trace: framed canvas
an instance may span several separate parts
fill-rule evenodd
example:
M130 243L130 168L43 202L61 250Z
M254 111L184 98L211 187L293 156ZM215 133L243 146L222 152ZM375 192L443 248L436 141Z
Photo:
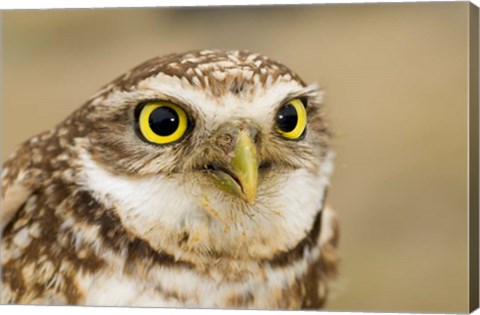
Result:
M333 4L244 6L23 10L2 10L1 108L2 112L1 304L116 306L241 309L305 309L339 311L468 313L478 308L479 292L479 188L478 7L468 2Z

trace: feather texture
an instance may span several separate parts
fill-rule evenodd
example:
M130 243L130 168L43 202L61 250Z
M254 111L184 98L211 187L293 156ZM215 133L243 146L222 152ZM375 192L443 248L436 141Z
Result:
M325 205L333 156L330 147L330 133L323 111L321 94L315 86L308 86L287 67L262 55L243 51L228 52L212 50L169 55L150 60L115 80L54 128L28 140L2 166L2 230L1 253L2 275L1 303L111 305L243 308L319 308L325 303L329 281L336 276L338 259L336 250L339 234L339 225L334 211ZM228 137L220 133L225 127L244 128L254 128L259 181L254 201L250 203L213 185L211 163L230 159ZM172 102L185 109L189 118L188 134L179 142L169 145L154 145L141 139L136 128L138 105L154 99ZM295 97L306 103L307 133L297 141L286 140L276 131L275 120L279 107Z

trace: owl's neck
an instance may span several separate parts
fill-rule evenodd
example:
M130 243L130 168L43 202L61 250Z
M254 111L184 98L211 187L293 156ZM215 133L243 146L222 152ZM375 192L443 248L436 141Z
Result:
M202 195L195 183L185 183L181 178L158 176L154 176L138 179L113 174L103 168L84 152L81 156L83 167L79 175L83 190L87 191L93 200L108 213L108 217L115 218L115 226L121 226L123 231L114 234L126 234L128 239L135 240L136 246L162 260L206 265L214 261L221 265L257 265L261 263L281 264L303 254L306 248L310 247L318 236L321 216L328 179L328 173L312 174L304 170L298 170L288 175L274 194L259 191L259 200L247 214L241 211L231 212L232 204L224 204L224 199Z

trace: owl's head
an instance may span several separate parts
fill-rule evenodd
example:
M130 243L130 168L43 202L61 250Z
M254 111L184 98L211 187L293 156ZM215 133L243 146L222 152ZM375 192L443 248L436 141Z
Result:
M150 60L117 79L97 94L86 106L82 114L91 127L86 141L82 145L82 172L85 186L106 203L112 206L132 232L150 242L153 246L169 250L179 256L195 253L221 253L234 256L267 257L277 251L287 249L304 236L321 206L331 167L329 159L329 134L322 109L319 92L315 86L308 86L293 72L283 65L261 55L243 51L208 51L204 50L170 55Z

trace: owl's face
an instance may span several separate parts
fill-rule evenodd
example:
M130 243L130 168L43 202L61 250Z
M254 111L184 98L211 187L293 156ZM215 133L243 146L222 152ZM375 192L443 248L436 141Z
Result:
M268 257L270 252L287 249L299 239L312 224L314 215L322 204L330 170L328 143L329 135L324 118L318 93L315 87L305 85L298 76L285 67L261 55L241 52L200 51L154 59L138 67L115 81L98 94L87 106L88 110L84 118L91 127L86 141L82 142L81 167L84 184L108 204L112 206L132 232L160 248L170 248L178 257L204 253L214 253L235 256Z

